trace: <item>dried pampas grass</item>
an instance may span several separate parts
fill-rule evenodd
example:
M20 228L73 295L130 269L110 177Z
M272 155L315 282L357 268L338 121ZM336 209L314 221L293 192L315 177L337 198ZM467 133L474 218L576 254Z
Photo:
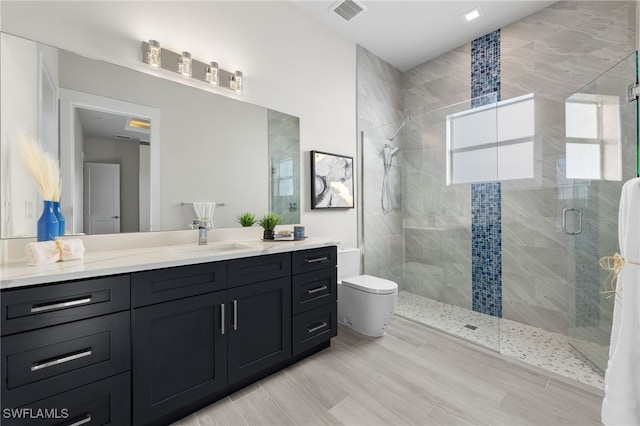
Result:
M35 140L28 138L25 134L20 134L17 139L20 155L23 162L34 179L44 200L56 201L60 200L61 189L60 168L57 160L49 153Z

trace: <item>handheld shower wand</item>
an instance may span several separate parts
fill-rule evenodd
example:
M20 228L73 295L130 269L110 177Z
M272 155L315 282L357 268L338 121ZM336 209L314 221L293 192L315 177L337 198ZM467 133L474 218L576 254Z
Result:
M388 144L385 144L382 150L384 170L383 178L383 182L381 194L381 206L384 214L390 214L393 210L394 206L391 187L389 181L389 176L393 157L397 155L400 149L397 145L394 147Z

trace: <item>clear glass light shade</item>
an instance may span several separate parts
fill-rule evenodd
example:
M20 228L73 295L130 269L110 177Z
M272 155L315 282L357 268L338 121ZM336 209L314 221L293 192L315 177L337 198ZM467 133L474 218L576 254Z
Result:
M219 84L219 68L218 63L214 62L211 62L209 66L207 68L206 75L206 79L211 85L218 86Z
M161 52L160 43L154 40L149 40L148 44L149 46L147 53L147 61L150 66L156 68L161 68Z
M235 87L231 88L237 92L235 93L242 93L243 87L243 73L240 71L236 71L234 77L235 83Z
M179 60L179 71L183 77L187 78L191 78L192 74L192 62L191 53L184 51L181 56Z

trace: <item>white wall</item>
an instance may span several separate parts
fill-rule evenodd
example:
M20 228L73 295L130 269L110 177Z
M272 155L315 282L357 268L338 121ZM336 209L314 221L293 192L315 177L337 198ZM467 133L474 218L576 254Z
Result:
M215 227L238 227L235 218L245 210L260 215L266 213L268 204L267 109L185 86L120 67L93 60L63 51L61 55L60 84L63 88L119 100L135 106L144 106L158 111L161 118L158 123L151 119L151 128L159 128L160 140L151 140L151 147L159 151L161 221L153 230L169 230L188 229L195 216L192 208L181 206L181 202L225 202L226 206L216 210L213 218ZM122 232L128 232L128 228L122 227ZM123 212L127 200L123 199Z
M205 61L216 60L223 69L242 70L245 76L245 91L241 96L224 89L209 89L224 95L300 117L302 170L301 222L307 226L308 234L335 237L350 245L356 244L356 210L310 211L309 151L313 149L355 156L356 138L355 89L355 45L317 23L295 7L285 2L178 2L3 2L0 25L3 31L70 50L83 55L152 73L140 60L141 40L156 39L166 48L176 51L189 50L195 58Z

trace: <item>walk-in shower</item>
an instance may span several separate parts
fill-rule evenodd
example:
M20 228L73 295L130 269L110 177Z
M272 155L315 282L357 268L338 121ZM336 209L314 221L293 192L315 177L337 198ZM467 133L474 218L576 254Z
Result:
M613 299L608 299L599 292L607 274L597 266L599 258L617 251L617 212L620 190L625 181L637 175L637 102L627 103L627 86L636 81L636 57L635 53L573 95L550 102L548 93L541 93L540 105L536 104L535 134L532 139L534 176L530 178L474 183L447 183L448 171L447 133L452 130L450 118L465 115L481 104L486 117L492 116L497 130L501 114L497 103L467 101L415 115L413 119L362 130L363 194L364 273L394 280L400 285L396 313L533 364L596 386L603 386L596 370L606 368ZM498 254L483 249L487 242L477 237L477 227L490 229L498 226L502 260L499 276L499 287L492 296L502 309L498 316L473 311L474 285L484 270L478 268L477 262ZM565 118L565 109L579 111L581 127L573 132ZM496 144L495 156L524 146L518 143ZM385 198L384 192L399 194L400 203L388 213L392 197ZM485 222L485 213L501 212L497 223ZM398 175L389 180L387 173L392 159ZM382 213L378 205L381 174L383 178ZM593 120L594 137L586 133L588 120ZM476 194L483 190L496 198L479 199ZM587 158L592 158L594 167L580 170ZM472 152L471 146L460 146L459 153ZM619 174L610 168L619 166ZM604 122L612 117L613 124ZM556 113L546 113L552 107ZM535 353L529 349L543 349Z

